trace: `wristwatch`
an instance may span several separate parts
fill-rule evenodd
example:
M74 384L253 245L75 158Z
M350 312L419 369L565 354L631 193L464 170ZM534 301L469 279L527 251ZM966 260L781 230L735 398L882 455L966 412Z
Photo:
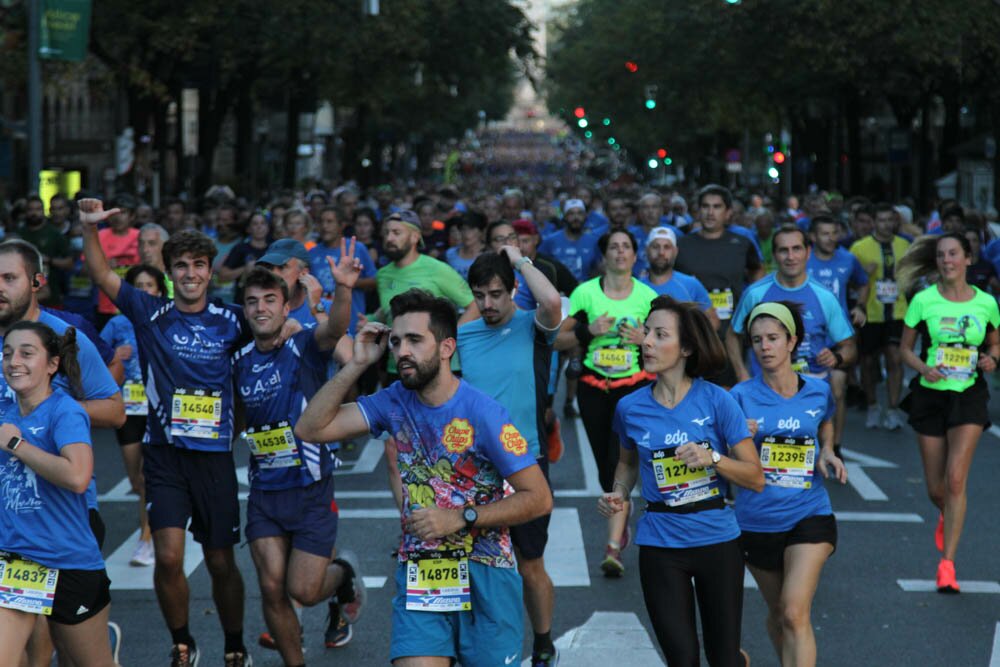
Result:
M534 265L531 259L527 257L522 256L520 259L515 262L514 267L518 272L520 272L524 264Z
M6 446L7 449L12 452L16 450L23 440L20 436L14 436L9 441Z
M314 306L313 307L313 311L317 314L325 314L326 311L321 301Z
M713 449L711 452L711 457L712 465L717 465L721 460L721 454Z
M463 511L463 518L465 521L467 530L474 527L474 525L478 519L478 513L474 507L468 505Z

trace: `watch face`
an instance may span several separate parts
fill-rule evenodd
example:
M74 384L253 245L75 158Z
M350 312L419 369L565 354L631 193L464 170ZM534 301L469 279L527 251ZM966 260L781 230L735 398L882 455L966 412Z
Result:
M463 513L464 518L467 523L471 523L475 521L478 517L476 510L472 508L466 508Z

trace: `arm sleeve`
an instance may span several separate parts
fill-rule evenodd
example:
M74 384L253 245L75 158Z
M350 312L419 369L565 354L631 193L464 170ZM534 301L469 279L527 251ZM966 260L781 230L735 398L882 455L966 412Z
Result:
M822 421L828 421L834 418L836 410L836 406L834 398L829 386L824 380L823 385L825 391L826 401L825 410Z
M922 312L923 299L922 294L918 292L909 303L903 320L905 325L911 328L916 329L918 325L923 319Z
M743 292L732 315L730 322L730 326L734 333L742 334L745 321L750 312L761 300L757 295L758 291L750 288Z
M358 397L357 404L369 427L370 433L377 437L391 429L391 423L386 408L395 401L394 384L371 395L362 395Z
M514 425L506 409L495 403L491 406L484 406L485 410L480 424L485 436L481 439L477 437L477 444L483 453L506 478L536 463L525 439Z
M830 339L836 343L838 343L849 338L855 334L852 326L838 300L832 293L825 289L821 291L817 289L816 292L822 300L822 306L827 323Z
M84 395L84 400L92 400L109 398L120 391L119 387L102 359L93 343L85 336L77 336L78 349L78 361L80 369Z
M632 450L636 448L635 444L628 436L627 426L625 422L625 415L622 403L620 400L616 407L612 424L612 430L618 437L621 447L625 449Z
M688 288L691 294L692 300L700 305L704 311L712 307L710 296L705 288L697 278L693 276L689 276L690 279L686 282Z
M153 297L140 290L136 289L126 282L122 280L117 298L113 302L129 320L136 326L140 320L146 319L155 309L167 303L167 299L163 297Z
M450 266L447 263L438 261L436 283L442 294L459 308L463 308L469 305L473 300L473 296L469 287L465 280Z
M59 450L68 445L82 442L91 445L90 420L83 408L77 404L71 409L67 409L64 403L52 418L51 435Z
M850 282L859 285L867 285L869 282L869 278L867 273L862 266L856 255L851 254L851 268Z
M729 447L743 440L752 437L746 423L746 418L741 408L734 398L720 388L713 402L716 407L716 416L717 430Z

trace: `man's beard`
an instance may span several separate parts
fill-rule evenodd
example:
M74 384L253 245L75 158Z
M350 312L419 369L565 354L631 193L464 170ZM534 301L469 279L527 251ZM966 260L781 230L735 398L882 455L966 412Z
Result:
M660 259L649 263L649 273L656 275L661 275L670 271L673 267L673 261L666 259Z
M30 297L25 297L23 301L15 301L8 299L6 311L0 313L0 327L6 328L24 319L31 303Z
M383 247L383 254L389 259L394 262L399 260L406 256L410 251L412 246L408 245L401 245L395 248L387 246Z
M414 374L407 376L400 373L400 379L405 388L416 391L420 391L437 378L440 372L440 366L441 360L440 355L435 355L424 363L415 362Z

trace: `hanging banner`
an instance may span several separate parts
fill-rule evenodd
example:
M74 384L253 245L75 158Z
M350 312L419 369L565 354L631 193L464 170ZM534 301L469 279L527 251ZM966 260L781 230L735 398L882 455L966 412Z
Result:
M72 61L81 61L86 57L91 17L91 0L39 0L41 7L40 28L39 57L45 59Z

